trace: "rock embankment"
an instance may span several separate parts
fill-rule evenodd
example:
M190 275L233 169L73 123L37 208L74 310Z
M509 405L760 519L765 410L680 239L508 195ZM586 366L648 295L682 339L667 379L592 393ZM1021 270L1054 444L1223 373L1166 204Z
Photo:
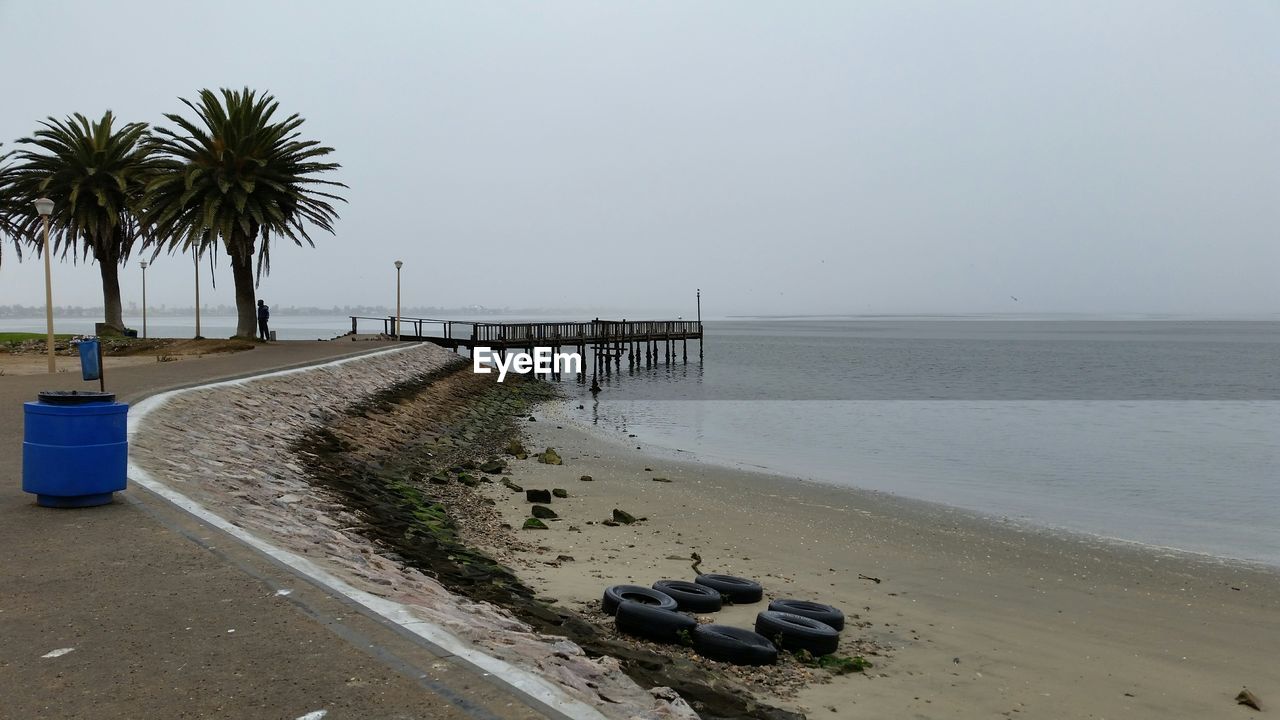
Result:
M477 483L481 474L464 466L487 426L475 420L488 412L494 434L501 431L499 419L529 401L518 394L473 402L493 388L491 380L456 370L457 356L433 346L423 345L287 374L192 390L174 396L142 421L132 448L132 460L155 478L249 532L307 558L365 592L400 603L415 616L440 627L486 653L545 677L610 717L696 717L685 703L663 687L646 692L620 671L617 659L591 658L566 638L541 634L497 605L451 592L445 585L504 571L498 562L463 548L443 506L469 489L464 474ZM403 528L405 513L414 518L413 528L437 527L438 531L414 533L424 547L454 555L455 573L438 581L397 553L387 538ZM436 457L450 471L444 475L416 476L389 460L416 446L415 458ZM474 532L504 532L498 515L467 513ZM382 483L371 493L366 482L351 482L358 469L381 473ZM316 470L340 459L348 467L317 482ZM497 592L520 594L522 586L513 578Z

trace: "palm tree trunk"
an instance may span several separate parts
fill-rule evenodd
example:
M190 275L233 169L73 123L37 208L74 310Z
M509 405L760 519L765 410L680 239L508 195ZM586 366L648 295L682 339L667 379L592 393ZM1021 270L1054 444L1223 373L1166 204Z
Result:
M123 320L120 288L118 276L119 265L113 258L99 262L102 285L104 305L104 324L122 333L125 328Z
M257 311L255 291L253 291L253 240L244 240L238 233L233 237L227 238L227 254L232 256L232 280L236 285L236 336L252 340L257 337Z
M236 337L255 339L257 335L256 301L252 263L252 254L240 257L241 253L232 253L231 262L232 275L235 287L235 292L237 311L237 324Z

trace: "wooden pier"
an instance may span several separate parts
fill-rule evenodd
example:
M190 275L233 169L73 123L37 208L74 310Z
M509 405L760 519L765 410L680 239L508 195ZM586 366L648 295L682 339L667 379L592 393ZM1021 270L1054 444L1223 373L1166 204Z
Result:
M583 357L584 371L590 349L594 373L609 375L614 370L621 370L622 357L627 357L629 368L648 367L662 363L671 364L678 350L682 362L688 362L688 340L698 340L699 358L702 354L703 327L701 321L667 320L658 321L596 320L587 322L491 323L407 317L400 317L398 330L395 317L371 317L351 316L351 334L360 334L363 320L365 333L374 332L404 341L429 342L458 351L465 347L469 355L476 347L485 347L499 353L518 350L531 353L537 348L548 348L555 352L575 350Z

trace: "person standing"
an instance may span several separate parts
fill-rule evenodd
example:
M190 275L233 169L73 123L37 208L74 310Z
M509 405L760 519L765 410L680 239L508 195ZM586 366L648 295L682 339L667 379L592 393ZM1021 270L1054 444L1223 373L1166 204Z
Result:
M269 336L268 323L270 315L269 307L260 298L257 302L257 316L260 340L265 341L269 340Z

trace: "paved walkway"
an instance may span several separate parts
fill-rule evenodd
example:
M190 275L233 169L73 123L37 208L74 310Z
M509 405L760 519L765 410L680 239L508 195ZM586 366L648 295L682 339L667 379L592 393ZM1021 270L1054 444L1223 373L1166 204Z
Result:
M137 486L119 494L113 505L81 510L51 510L34 505L34 496L21 492L22 404L44 389L96 389L96 383L81 383L78 372L0 378L0 489L0 718L297 718L326 709L325 720L349 718L530 718L547 716L527 699L333 595ZM108 389L130 404L157 392L379 349L381 342L280 342L233 355L126 367L108 372ZM75 650L52 659L41 656L63 647Z

